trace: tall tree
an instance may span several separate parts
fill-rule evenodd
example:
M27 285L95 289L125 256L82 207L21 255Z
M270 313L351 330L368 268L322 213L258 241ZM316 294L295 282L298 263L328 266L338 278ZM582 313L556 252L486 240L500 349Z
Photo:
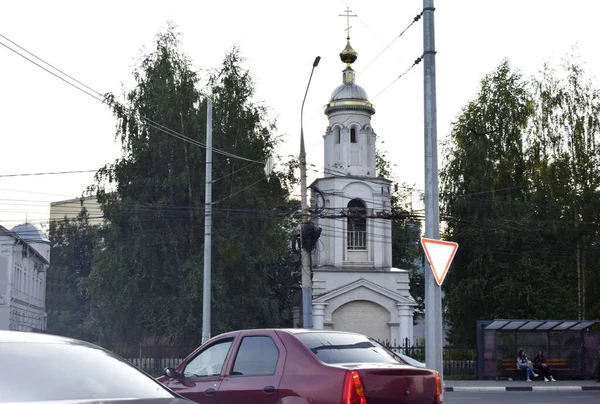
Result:
M266 108L252 102L254 84L249 72L242 67L243 59L236 47L225 55L221 68L212 73L209 80L209 87L213 103L214 147L242 156L250 157L253 162L217 155L214 164L214 170L219 173L218 180L213 188L215 215L213 223L214 245L213 255L215 282L214 308L215 314L213 326L216 332L246 327L259 327L267 325L291 325L291 301L284 296L292 293L288 288L297 281L290 279L291 268L298 268L296 257L290 255L290 238L291 224L288 218L297 205L289 200L289 189L296 181L291 171L276 173L266 182L263 170L263 163L272 152L279 139L274 135L276 124L268 120ZM284 293L275 286L283 279ZM283 298L288 306L281 306Z
M561 286L570 293L557 303L573 318L600 318L600 292L600 278L596 270L596 263L600 257L598 242L600 233L600 92L586 76L576 56L571 55L564 59L560 70L556 70L546 63L539 77L533 81L536 104L535 115L532 121L529 143L530 176L537 210L536 219L544 225L544 240L548 248L548 256L553 258L551 264L561 270Z
M527 223L523 220L529 214L527 197L526 164L523 148L524 133L532 112L532 100L520 73L511 69L508 61L503 61L496 70L482 80L478 95L465 106L454 124L445 151L446 164L441 171L441 180L443 212L449 219L445 233L446 237L459 243L460 247L445 283L447 314L446 319L451 326L450 341L474 344L476 320L484 318L522 317L531 312L530 307L536 301L535 278L529 270L531 257L525 254L528 234Z
M266 119L265 109L252 104L253 84L249 73L241 67L242 61L236 48L226 55L222 67L210 75L207 90L199 91L199 76L193 71L191 62L179 50L178 39L171 26L157 37L155 50L143 58L134 73L136 87L128 92L122 104L112 95L106 96L117 118L117 135L121 140L123 156L98 172L96 190L108 224L102 231L103 249L96 255L92 272L85 283L90 296L92 318L102 331L103 340L136 342L149 337L197 340L200 333L202 289L205 167L205 149L197 146L204 143L206 115L203 93L213 100L213 260L213 333L244 327L284 325L288 303L278 288L289 288L293 282L291 271L284 272L289 260L286 239L286 212L289 205L287 185L295 179L286 173L274 173L269 182L265 181L262 164L276 143L275 125ZM179 134L193 140L186 143ZM235 155L248 159L240 161Z
M447 315L451 328L451 342L474 343L476 321L482 319L505 318L589 318L599 314L598 276L594 264L598 259L599 220L600 95L574 58L569 58L558 73L547 65L539 76L527 82L505 62L483 79L478 96L465 107L455 123L447 146L442 178L442 200L447 222L446 236L461 244L445 284Z
M90 327L89 321L89 302L82 284L91 271L93 258L98 244L98 227L89 224L89 213L83 208L76 218L72 219L65 218L61 220L50 222L49 231L51 263L47 276L46 305L48 316L48 331L54 334L83 339L93 339L93 331Z
M178 49L178 39L171 28L157 36L156 49L142 59L139 67L133 72L137 86L127 93L125 103L121 105L112 95L106 96L117 119L117 135L121 140L123 156L114 163L98 171L97 196L108 222L102 233L105 248L97 254L92 272L86 284L91 298L92 315L103 331L102 338L135 341L147 336L179 337L196 320L194 307L198 307L198 299L186 289L197 282L197 269L185 264L200 239L195 231L201 227L201 213L194 192L201 188L204 177L202 166L204 151L160 130L166 127L197 141L202 139L203 110L198 107L201 103L200 92L196 89L199 79L191 67L191 63Z

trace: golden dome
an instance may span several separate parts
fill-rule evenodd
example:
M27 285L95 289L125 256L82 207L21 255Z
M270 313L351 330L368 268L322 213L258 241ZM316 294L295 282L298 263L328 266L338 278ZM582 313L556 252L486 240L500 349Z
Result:
M351 46L349 41L348 39L346 47L344 49L340 54L340 59L345 63L349 65L355 62L357 58L358 54Z

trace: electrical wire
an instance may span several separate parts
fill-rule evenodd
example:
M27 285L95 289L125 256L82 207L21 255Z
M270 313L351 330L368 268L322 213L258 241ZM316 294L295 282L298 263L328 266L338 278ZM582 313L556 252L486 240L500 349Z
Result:
M65 197L74 198L73 195L62 194L58 194L41 192L25 190L12 189L4 188L0 188L0 192L6 191L10 192L21 193L35 194L53 196Z
M328 235L335 238L345 238L344 232L339 233L339 227L334 227L319 223L324 230L322 235ZM484 252L488 253L489 252L496 254L505 255L518 255L523 253L521 252L515 252L514 249L504 249L496 247L492 249L486 249ZM389 238L386 236L380 236L375 234L368 231L366 236L372 241L389 241ZM145 231L143 235L146 236L160 235L163 232L157 231L156 233ZM562 253L556 255L556 258L567 258L568 256ZM556 241L554 244L558 246L564 246L564 243L560 241ZM370 226L371 228L376 229L381 229L386 227L375 226L377 227ZM195 228L198 229L203 228L198 224ZM336 232L330 235L329 230ZM549 242L552 244L550 240Z
M350 15L357 17L357 18L373 35L374 36L383 44L385 44L385 42L366 24L358 14L354 15ZM345 6L348 11L349 12L353 12L350 9L349 5L342 0L339 1ZM338 16L346 17L346 15L341 15L341 14Z
M387 86L373 97L372 100L376 99L376 98L384 92L396 82L407 74L416 66L423 60L424 54L415 59L415 60L412 65L408 68L395 79ZM342 123L342 124L346 122L347 120Z
M87 95L103 103L113 107L116 105L121 111L129 111L130 114L135 114L140 119L146 121L146 124L164 133L200 147L207 149L207 146L201 142L186 136L154 121L142 115L138 112L130 108L127 108L110 99L107 94L103 94L95 90L55 67L5 36L0 34L1 37L13 44L38 60L76 82L96 94L93 94L76 85L48 69L0 41L1 45L20 56L31 63L56 77ZM253 160L224 151L213 147L211 151L228 157L256 163L264 164L264 162Z
M57 175L69 174L90 173L94 173L98 171L99 170L73 170L71 171L48 172L29 173L11 174L0 174L0 178L21 177L30 176L34 176Z
M357 78L366 71L368 67L372 65L384 52L388 50L389 47L407 31L415 23L419 20L423 14L423 11L414 17L412 22L388 45L373 59L370 61L362 71L356 74ZM333 99L342 92L344 88L342 88L330 98Z
M1 45L20 56L31 63L49 73L64 82L80 91L89 96L103 103L104 103L103 97L102 99L93 94L88 92L72 83L48 69L8 46L0 41L0 45ZM12 43L14 43L4 36L5 35L0 34L0 37L4 38L8 40ZM43 61L42 59L35 57L38 59Z
M409 67L389 84L373 97L369 101L373 101L387 90L397 81L403 77L407 74L417 65L423 60L424 54L416 59L410 67ZM353 117L359 113L359 110L351 114L343 121L339 124L344 125L349 120ZM333 100L335 97L335 95L339 94L343 89L342 87L332 98Z
M248 186L234 193L230 194L230 195L215 202L212 202L211 205L215 205L223 201L241 193L248 189L252 188L253 186L257 184L263 180L263 178L260 179Z
M411 23L396 37L370 62L366 66L362 71L363 72L374 62L386 51L387 51L390 46L412 27L412 25L419 21L423 14L423 10L420 13L416 15Z
M211 181L213 182L210 183L215 183L221 180L231 176L239 172L240 171L244 170L257 163L251 163L239 169L225 175L217 179Z

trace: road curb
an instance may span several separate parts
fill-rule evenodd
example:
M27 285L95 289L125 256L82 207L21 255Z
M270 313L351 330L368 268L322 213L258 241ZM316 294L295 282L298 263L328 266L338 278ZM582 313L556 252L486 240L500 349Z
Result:
M600 386L546 386L542 387L530 386L505 386L475 387L457 386L455 387L445 387L445 392L512 392L516 391L521 392L553 392L568 391L572 392L583 391L600 391Z

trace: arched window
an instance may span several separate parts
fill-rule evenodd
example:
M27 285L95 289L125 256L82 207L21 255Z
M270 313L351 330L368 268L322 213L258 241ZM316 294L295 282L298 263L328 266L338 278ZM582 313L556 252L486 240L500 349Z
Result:
M366 223L366 215L367 211L364 203L357 199L353 199L348 203L347 208L348 217L347 222L347 246L348 250L366 250L367 245L366 230L367 230Z
M357 143L356 130L355 128L351 128L350 135L351 144L352 143Z
M335 142L336 144L340 144L340 131L339 127L336 127L334 130L334 136Z

